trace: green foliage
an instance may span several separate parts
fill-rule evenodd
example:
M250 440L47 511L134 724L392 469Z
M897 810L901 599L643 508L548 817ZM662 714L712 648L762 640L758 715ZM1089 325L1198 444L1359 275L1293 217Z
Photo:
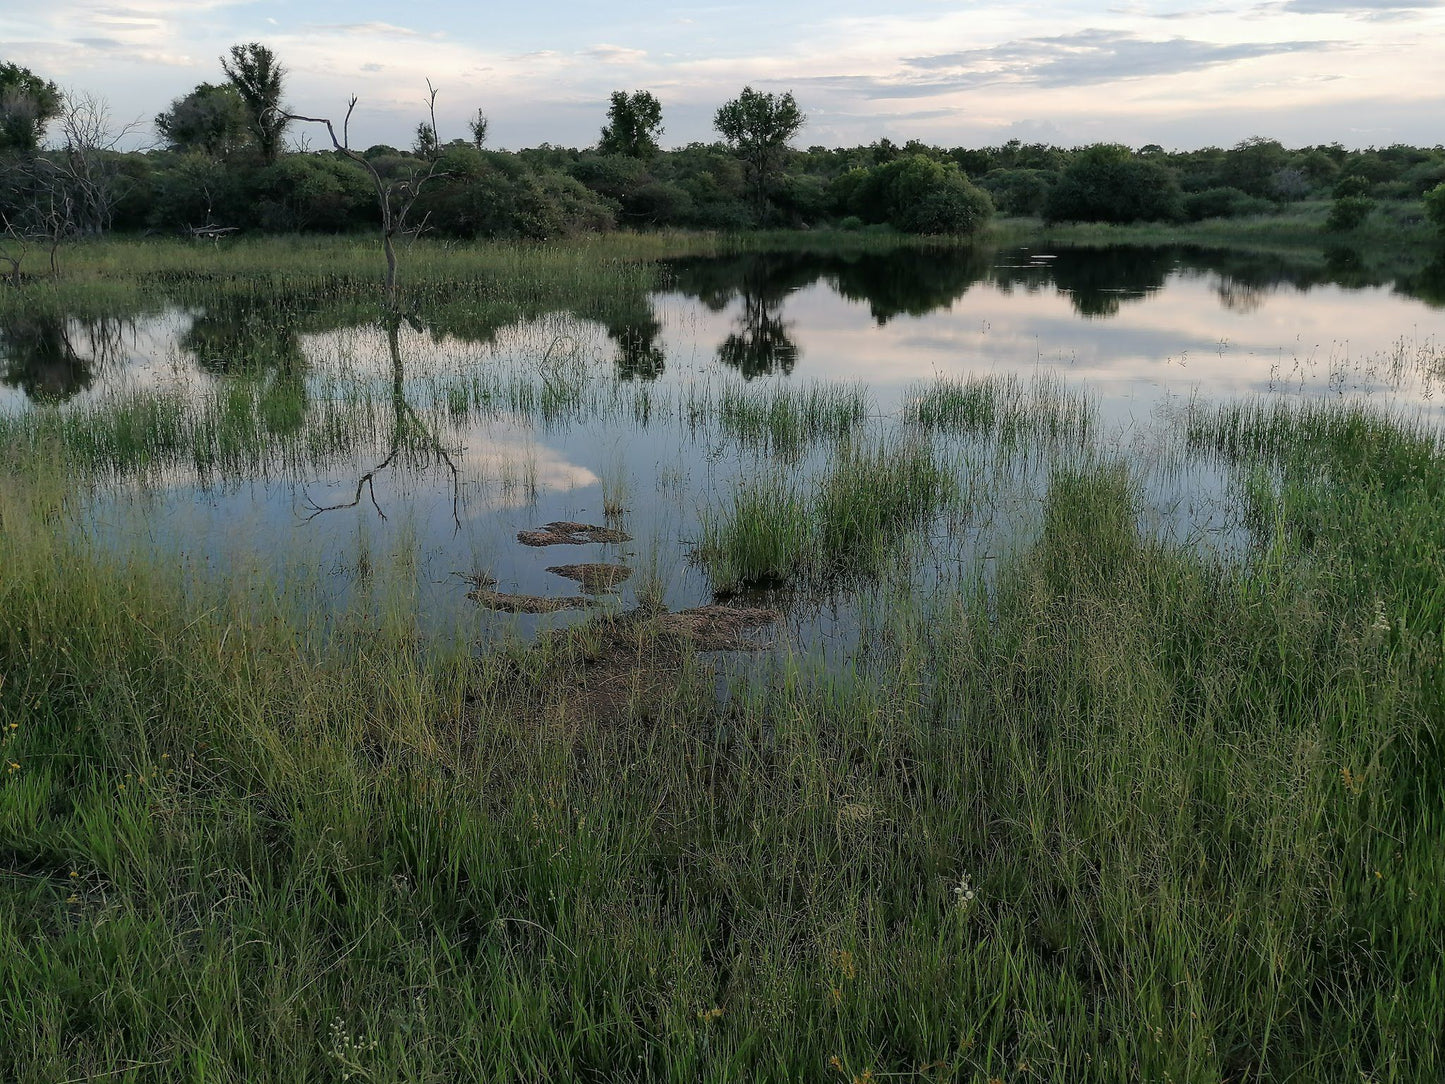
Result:
M1098 144L1079 151L1049 194L1043 215L1048 222L1073 221L1097 221L1113 223L1144 221L1178 221L1183 215L1182 195L1176 173L1165 164L1153 158L1137 158L1125 147L1113 144Z
M1052 184L1057 181L1059 174L1055 171L1035 169L996 169L983 176L978 183L989 194L998 210L1006 215L1039 215L1043 210Z
M259 223L264 229L286 232L313 230L324 232L340 232L374 222L376 215L374 188L369 178L358 166L341 156L324 153L311 155L287 155L262 171L256 179L255 194Z
M1228 218L1267 213L1275 206L1269 201L1256 198L1237 188L1219 187L1190 193L1183 198L1184 213L1189 221L1195 222L1207 219Z
M924 234L970 234L983 227L994 209L987 193L971 184L954 162L943 162L918 154L909 154L865 170L851 171L835 183L834 203L870 223L887 223L904 232Z
M1334 200L1324 226L1326 232L1342 232L1352 230L1362 225L1378 205L1374 199L1365 195L1341 195Z
M1441 183L1424 195L1423 200L1427 216L1441 234L1445 237L1445 183Z
M657 98L648 91L639 91L629 94L624 91L614 91L611 96L606 123L602 129L598 145L599 153L605 155L621 155L645 161L654 157L659 148L658 137L663 133L662 108Z
M747 85L738 97L719 107L714 118L714 126L747 166L753 191L754 208L760 218L764 213L770 189L776 178L786 146L807 121L790 91L780 95L755 91Z
M170 150L198 151L215 156L229 156L244 145L248 135L248 113L246 104L234 86L230 84L219 86L203 82L185 96L173 100L169 109L155 117L155 126Z
M283 134L290 122L283 112L282 99L286 71L269 48L259 43L235 44L230 49L229 59L222 58L223 69L230 83L245 105L249 126L265 163L272 164L281 151Z
M62 96L55 84L12 62L0 64L0 151L12 150L26 152L37 149L51 120L61 114Z

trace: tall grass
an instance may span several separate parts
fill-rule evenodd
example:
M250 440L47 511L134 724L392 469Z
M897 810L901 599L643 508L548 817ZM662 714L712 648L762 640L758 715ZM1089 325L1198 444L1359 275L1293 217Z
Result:
M1001 376L939 377L932 384L918 388L905 405L904 420L928 430L983 439L991 438L1008 445L1027 443L1055 448L1067 445L1086 447L1094 432L1096 408L1086 393L1067 389L1057 376L1039 376L1028 382L1014 374Z
M727 592L750 585L783 583L795 578L814 588L840 576L879 569L905 530L920 525L948 501L955 488L951 475L937 462L931 448L913 441L895 441L842 445L830 467L818 478L791 478L772 472L739 486L723 510L713 510L704 523L704 537L698 553L718 591Z

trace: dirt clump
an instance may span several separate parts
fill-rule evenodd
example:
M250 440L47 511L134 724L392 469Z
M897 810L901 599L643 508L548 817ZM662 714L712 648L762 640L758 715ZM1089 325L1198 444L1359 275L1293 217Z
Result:
M584 593L593 594L609 590L626 581L632 576L633 570L626 565L603 563L586 563L547 567L547 571L562 577L579 582Z
M600 526L568 521L556 521L539 528L521 531L517 535L517 540L524 545L535 547L558 545L579 545L593 543L621 543L631 541L631 536L621 530Z
M502 612L525 614L544 614L565 610L586 608L594 604L592 599L581 596L552 597L498 592L488 587L480 587L467 593L467 597L490 609Z

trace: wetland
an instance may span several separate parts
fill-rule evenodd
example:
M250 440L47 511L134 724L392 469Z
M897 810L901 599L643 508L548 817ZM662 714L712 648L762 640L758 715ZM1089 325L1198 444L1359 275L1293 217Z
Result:
M402 302L382 306L373 245L354 240L105 241L66 252L65 275L0 290L0 753L0 1008L8 1022L3 1079L447 1079L1428 1080L1440 1070L1445 678L1445 275L1344 250L1064 244L1040 235L958 244L821 233L779 241L632 234L553 245L417 242L402 253Z

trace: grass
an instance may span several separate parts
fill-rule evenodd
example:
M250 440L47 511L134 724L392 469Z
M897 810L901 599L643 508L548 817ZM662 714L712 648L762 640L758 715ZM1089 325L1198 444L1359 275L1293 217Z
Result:
M1193 223L1138 223L1119 225L1104 223L1061 223L1046 225L1036 218L1007 218L997 220L990 228L990 238L1008 244L1040 235L1053 242L1076 244L1155 244L1190 243L1259 249L1317 248L1343 244L1362 249L1380 251L1405 247L1421 251L1438 248L1438 235L1425 217L1421 201L1387 201L1357 229L1334 234L1323 229L1332 202L1315 200L1289 205L1272 214L1205 220Z
M715 403L694 404L692 414L716 418L722 429L743 445L765 454L793 460L810 447L847 438L860 428L870 414L868 392L860 385L824 384L799 385L787 384L750 385L731 381L723 387Z
M830 467L818 478L794 479L773 472L739 486L726 506L705 521L698 557L707 568L715 589L724 593L755 585L781 586L793 580L816 587L847 575L881 568L905 529L924 523L949 500L956 487L929 447L918 442L890 442L841 445Z
M1445 445L1426 424L1349 402L1193 404L1175 438L1179 455L1222 465L1246 546L1227 555L1148 530L1145 466L1102 448L1090 404L1051 384L991 379L927 384L897 419L871 419L862 392L776 392L749 384L645 408L759 450L745 485L719 487L702 541L706 572L719 588L783 580L832 591L867 583L873 604L860 647L837 666L787 646L746 670L720 671L661 637L648 614L636 614L626 668L598 664L608 626L478 651L468 631L425 636L415 536L361 551L347 609L331 611L306 578L190 577L142 548L120 553L91 541L86 497L116 473L204 464L241 475L308 456L348 456L387 433L392 386L369 378L308 402L302 426L264 402L276 369L261 366L198 401L164 393L29 414L0 423L0 1081L506 1080L1171 1081L1438 1081L1445 1010L1445 752ZM555 352L529 370L459 377L442 363L405 378L417 425L496 410L546 418L546 382L561 389L554 419L624 417L638 400ZM964 562L917 541L949 534L957 505L997 499L985 477L964 496L956 462L1003 474L1009 448L1036 449L1033 530ZM602 498L619 507L631 480L610 465Z
M1094 432L1095 406L1085 394L1067 390L1056 376L1040 376L1028 384L1015 375L958 378L938 377L932 384L918 389L905 407L905 419L923 429L976 438L992 438L1005 445L1030 444L1056 449L1063 446L1085 447Z

